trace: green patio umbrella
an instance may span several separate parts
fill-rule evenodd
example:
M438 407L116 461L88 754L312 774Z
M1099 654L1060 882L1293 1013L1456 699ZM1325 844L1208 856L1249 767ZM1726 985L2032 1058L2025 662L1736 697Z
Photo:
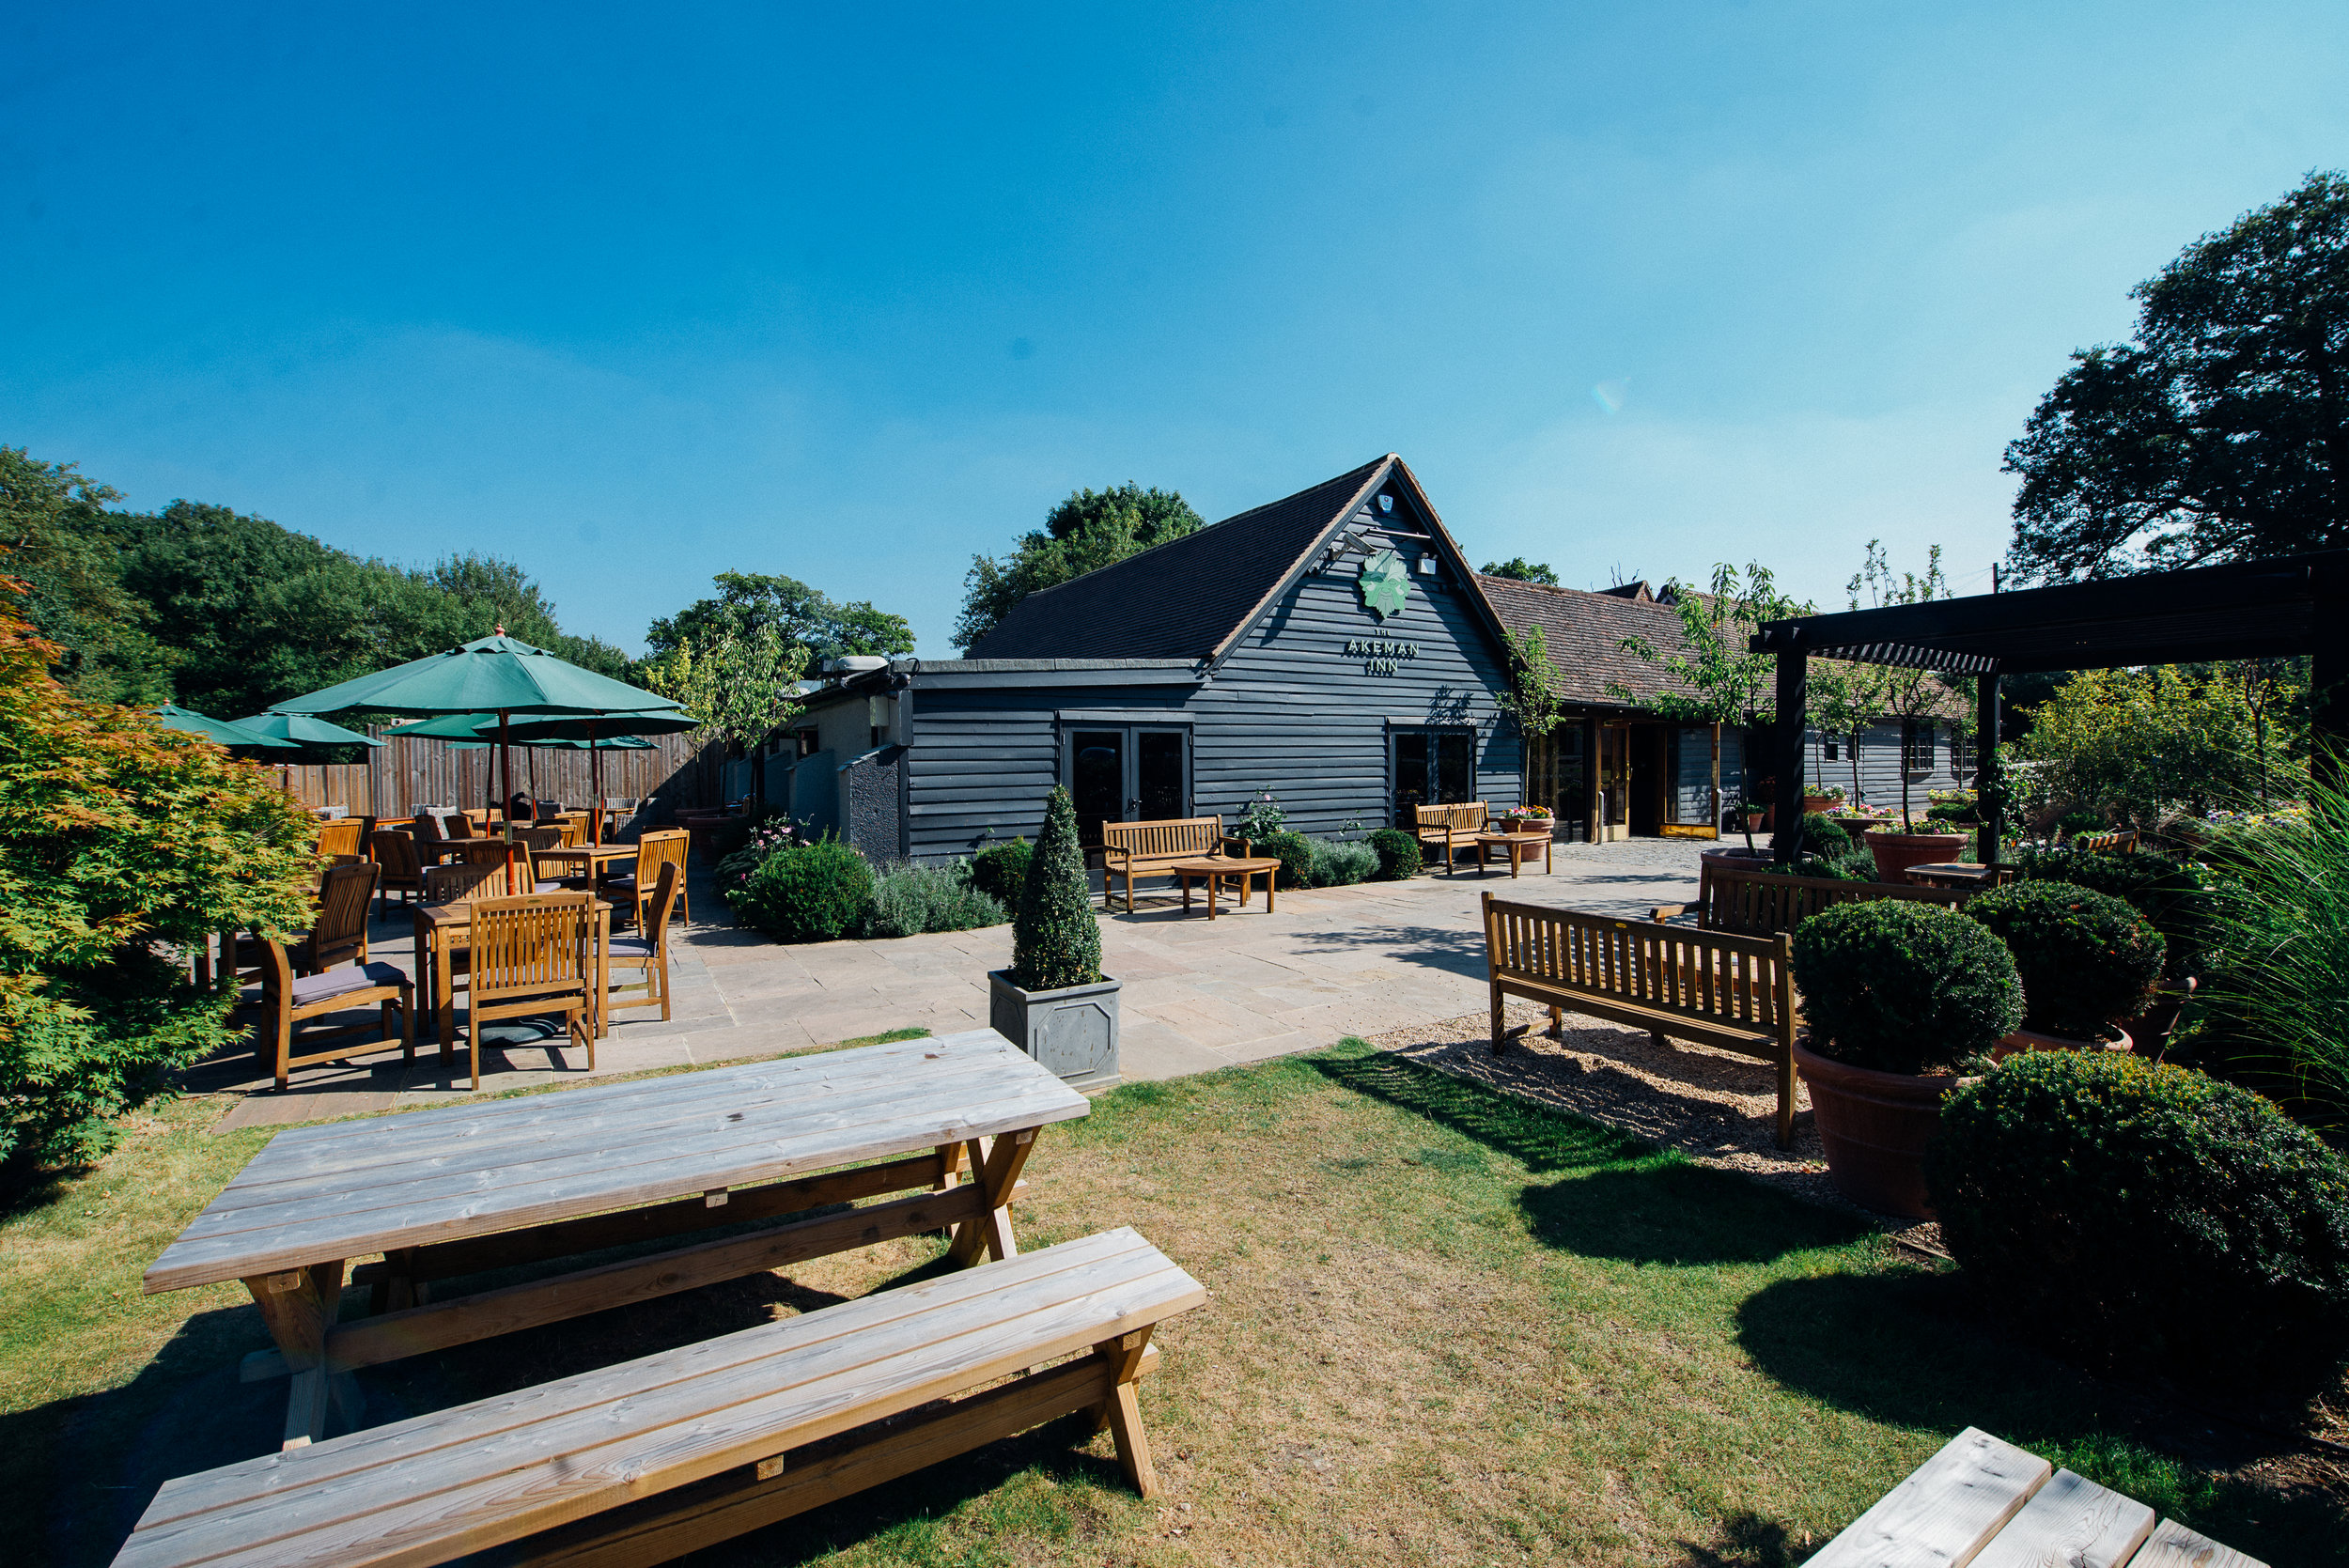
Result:
M677 709L676 702L597 674L506 634L502 626L493 634L428 657L273 705L273 710L289 714L321 714L359 709L409 713L424 717L470 713L494 716L499 729L501 796L511 799L510 755L505 728L513 714L572 715Z
M450 750L464 751L494 745L500 719L493 713L450 714L389 728L385 737L443 738L451 741ZM613 737L599 741L546 732L556 725L592 725L596 720L560 718L508 722L506 744L527 748L600 751L653 749L648 741L628 737ZM626 728L640 722L660 726L651 733L667 733L695 727L698 722L686 716L672 713L608 715L607 728ZM536 799L535 778L531 793ZM599 800L599 769L597 776Z
M353 744L380 747L383 742L372 737L308 715L272 711L236 721L239 726L300 747Z
M216 720L171 704L163 704L155 712L164 727L198 735L226 746L279 749L298 749L298 743L251 729L241 723Z

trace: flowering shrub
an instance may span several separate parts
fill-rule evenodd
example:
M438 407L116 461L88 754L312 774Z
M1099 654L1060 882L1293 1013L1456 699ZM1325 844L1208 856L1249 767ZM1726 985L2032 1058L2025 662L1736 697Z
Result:
M1284 829L1285 814L1271 791L1266 789L1253 796L1242 813L1233 832L1237 836L1257 844L1268 840Z
M786 816L776 816L751 826L740 846L719 858L714 873L718 894L731 908L736 908L736 899L748 886L752 877L771 854L780 849L800 846L811 842L796 823Z

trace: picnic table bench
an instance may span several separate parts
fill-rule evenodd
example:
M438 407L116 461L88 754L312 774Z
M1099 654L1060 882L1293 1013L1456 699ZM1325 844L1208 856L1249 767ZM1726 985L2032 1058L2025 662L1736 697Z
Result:
M345 1568L358 1564L431 1565L500 1546L499 1562L616 1565L664 1561L1061 1416L1092 1407L1112 1433L1126 1475L1145 1498L1157 1484L1133 1387L1157 1353L1147 1341L1157 1323L1205 1302L1205 1288L1130 1229L1121 1229L558 1380L169 1482L159 1491L116 1560L117 1568Z
M1223 835L1220 815L1190 818L1102 823L1105 909L1112 907L1112 877L1124 877L1127 912L1133 912L1133 881L1140 876L1177 875L1179 862L1223 855L1249 858L1252 846L1248 840Z
M1808 1560L1805 1568L1884 1568L1971 1563L1972 1568L2036 1568L2045 1563L2085 1568L2266 1568L2257 1560L2201 1536L2170 1519L2156 1520L2154 1510L1971 1426L1962 1432Z
M255 1297L276 1347L245 1358L244 1380L292 1375L285 1444L296 1448L324 1436L330 1405L355 1405L349 1372L950 1225L957 1263L1016 1256L1007 1206L1039 1129L1087 1113L1087 1100L991 1030L981 1030L535 1096L287 1130L275 1136L146 1271L148 1294L240 1279ZM567 1258L620 1244L673 1238L689 1242L666 1251L445 1299L430 1299L433 1284L494 1268ZM371 1288L371 1315L338 1322L347 1261L380 1254L349 1277ZM776 1221L756 1231L691 1244L692 1234L752 1219ZM912 1195L807 1219L807 1212L910 1190ZM976 1180L958 1180L967 1157Z
M1483 895L1493 1048L1498 1052L1506 1045L1505 997L1513 995L1549 1006L1552 1032L1561 1031L1565 1009L1646 1030L1657 1044L1682 1038L1766 1061L1776 1068L1778 1097L1775 1137L1781 1148L1792 1142L1795 1110L1794 1041L1797 1013L1791 968L1791 938L1782 933L1767 938L1705 932L1592 913L1497 900L1487 893Z

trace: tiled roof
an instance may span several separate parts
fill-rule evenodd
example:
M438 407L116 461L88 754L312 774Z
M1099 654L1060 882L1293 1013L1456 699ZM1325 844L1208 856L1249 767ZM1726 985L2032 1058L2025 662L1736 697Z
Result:
M1385 457L1286 498L1247 511L1055 587L1032 594L966 652L969 659L1048 659L1208 658L1250 618L1268 594L1325 535L1386 461Z
M1637 636L1666 659L1686 649L1679 614L1672 605L1646 598L1545 585L1479 574L1476 582L1504 625L1519 634L1536 625L1542 627L1547 652L1561 675L1560 699L1569 703L1618 706L1635 706L1669 691L1687 691L1660 662L1650 662L1620 646L1624 638ZM1632 703L1609 689L1618 683L1631 693Z

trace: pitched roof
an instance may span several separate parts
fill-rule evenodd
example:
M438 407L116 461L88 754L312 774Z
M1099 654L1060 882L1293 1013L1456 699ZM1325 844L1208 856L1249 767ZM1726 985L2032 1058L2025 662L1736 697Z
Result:
M1670 603L1614 592L1595 592L1551 586L1480 574L1475 582L1504 625L1518 634L1539 625L1547 650L1561 677L1559 696L1564 702L1605 706L1631 706L1664 693L1687 690L1660 662L1652 662L1622 648L1623 638L1639 637L1667 659L1686 647L1679 613ZM1628 690L1631 701L1610 690L1611 682Z
M966 652L969 659L1045 659L1211 658L1254 617L1266 599L1359 500L1366 488L1394 458L1390 455L1288 497L1256 507L1054 587L1031 594Z

